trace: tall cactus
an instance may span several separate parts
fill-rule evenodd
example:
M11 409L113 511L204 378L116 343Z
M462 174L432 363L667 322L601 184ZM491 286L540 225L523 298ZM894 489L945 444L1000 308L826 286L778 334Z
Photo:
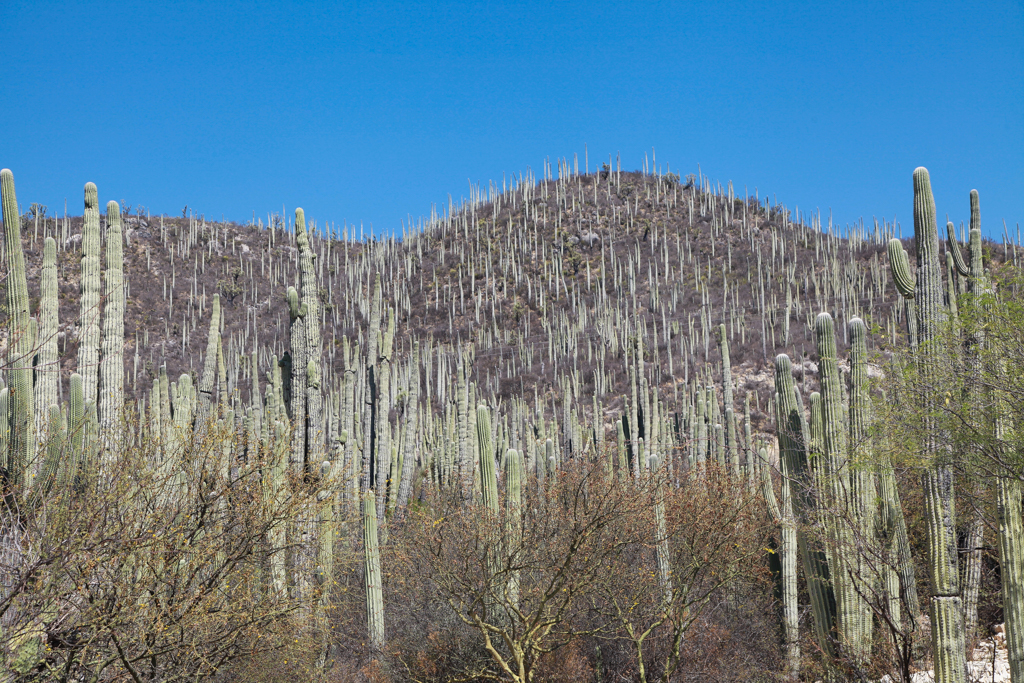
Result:
M292 424L290 466L295 475L302 475L306 469L306 419L307 373L302 371L309 364L306 356L308 349L308 342L306 332L307 307L301 303L298 291L293 287L288 287L286 295L291 324L290 329L290 359L291 369L290 402L290 415Z
M77 366L83 378L84 400L88 402L96 402L98 390L99 359L101 340L100 320L101 316L101 296L102 292L100 258L101 247L100 220L96 185L90 182L85 185L85 194L82 242L80 315L79 320L80 327Z
M419 341L415 342L411 361L409 398L406 407L407 416L406 421L405 450L398 489L397 504L400 508L407 506L412 486L413 472L415 468L415 457L417 449L414 445L417 434L419 407L419 397L420 379L418 361L419 363Z
M519 511L522 504L523 463L521 454L513 449L509 449L506 454L505 463L505 473L506 541L508 549L507 557L512 558L515 563L514 554L521 542L521 533ZM520 578L518 571L510 571L506 589L506 600L513 609L518 609Z
M272 508L282 503L286 495L287 452L288 448L286 427L283 420L274 419L272 429L273 437L271 441L272 445L266 455L267 461L263 463L262 484L264 504ZM268 530L266 536L267 544L271 551L268 584L275 596L284 596L287 589L287 577L285 565L286 527L284 521L277 521Z
M199 396L199 405L201 420L208 418L213 412L213 397L217 382L217 360L220 341L221 309L219 294L213 294L212 301L208 337L202 375L200 379L198 390Z
M857 467L852 476L851 489L861 522L859 532L869 538L877 528L881 535L880 540L890 552L892 568L883 568L881 578L890 597L891 616L898 625L900 621L900 599L901 587L911 619L916 620L919 613L915 568L911 556L906 524L891 462L886 449L873 450L868 428L870 404L867 375L867 328L862 319L854 317L849 321L848 328L850 343L850 379L849 412L851 457L854 463L877 459L877 526L875 520L876 483L865 467ZM861 576L867 576L867 568L861 567Z
M60 373L58 349L59 312L58 289L58 278L56 260L56 242L53 237L46 237L44 245L43 264L40 281L41 302L40 306L39 345L36 369L35 400L36 406L50 406L58 404ZM41 418L37 423L37 427L43 427Z
M18 487L26 484L33 474L29 470L34 459L35 449L34 425L35 419L32 360L35 343L33 332L35 328L29 316L29 305L26 274L21 241L21 218L18 210L13 175L9 169L3 169L0 173L0 200L2 211L8 272L7 303L12 325L9 340L9 409L10 413L9 452L0 454L12 485Z
M819 547L810 530L821 527L821 511L817 509L814 493L816 480L808 455L808 428L802 403L793 380L791 361L787 355L781 354L775 358L775 379L778 440L783 477L790 481L793 510L798 526L797 538L798 550L803 565L812 607L815 639L821 651L829 657L836 656L836 602L825 553Z
M997 480L997 519L1001 569L1000 573L1006 630L1006 639L1011 680L1016 681L1024 680L1024 560L1024 489L1016 476L1000 476Z
M305 353L306 367L312 368L313 374L307 377L305 397L306 403L305 411L307 426L305 434L305 444L309 463L319 463L324 460L325 445L321 366L320 297L314 262L317 257L313 251L306 227L303 209L297 208L295 212L296 242L298 246L302 303L305 308L304 327L306 348Z
M372 649L377 652L382 651L385 643L383 598L382 589L382 577L378 539L376 497L371 489L363 494L362 503L364 555L364 577L366 596L366 612L369 643Z
M487 407L481 404L477 408L477 418L476 422L480 472L481 476L482 502L492 513L497 514L499 505L496 475L496 468L493 443L491 436L491 426L490 413Z
M835 548L833 556L837 563L831 573L836 592L839 634L844 651L859 666L870 656L872 615L864 597L867 591L857 584L866 575L856 548L857 543L856 532L871 536L874 530L871 509L875 499L873 481L869 472L855 471L848 459L848 443L833 321L829 313L820 313L816 319L815 330L820 370L822 421L821 447L829 502L836 516L831 525ZM856 425L856 438L863 437L865 397L858 390L851 404L851 417Z
M394 309L389 307L387 327L384 331L379 349L378 368L379 372L378 381L377 432L375 442L375 449L378 517L383 519L387 493L392 483L389 481L392 459L391 427L389 416L391 405L391 361L393 353L395 330L395 320Z
M123 282L123 256L120 208L117 201L109 201L107 207L106 263L102 354L99 383L99 414L102 429L107 439L118 442L118 427L124 405L124 364L123 357L124 335L125 297Z
M670 605L673 599L672 570L671 554L666 519L664 495L662 488L665 474L658 471L660 466L660 460L655 454L649 457L649 469L656 488L654 508L655 526L655 548L659 582L663 596L663 604L666 606Z
M761 447L758 453L756 466L759 471L761 490L766 502L771 518L780 528L781 542L779 553L782 605L783 637L786 650L786 660L789 677L795 678L798 674L800 666L800 650L797 581L797 558L798 552L797 531L793 511L790 479L786 476L781 477L780 497L776 497L772 483L767 450Z
M9 420L3 419L9 426L8 439L9 451L0 454L8 471L8 480L13 487L24 487L19 493L23 494L29 491L37 471L36 454L36 416L32 360L37 345L38 327L35 320L29 316L27 284L21 240L21 219L18 213L13 177L10 170L0 171L0 185L8 271L8 308L11 318L8 354L10 367L8 394Z
M724 323L719 325L718 332L718 340L721 356L723 380L723 387L724 415L726 422L723 435L727 457L734 475L738 475L739 465L739 452L736 426L734 400L734 391L729 348L726 326Z
M870 399L868 395L867 368L867 329L862 320L856 317L849 320L848 331L851 344L849 406L848 419L849 431L846 443L848 463L846 510L855 537L854 544L858 546L862 543L875 544L877 495L873 468L868 466L865 457L870 451L867 435ZM853 623L856 639L851 641L856 659L863 664L871 654L873 614L865 597L871 587L874 570L862 553L854 551L851 555L851 587L855 590L850 603L853 611L849 618ZM825 381L826 371L838 373L838 365L827 362L820 348L823 394L829 389L828 399L842 411L843 398L841 384L836 382L835 386ZM834 351L835 342L833 329L828 351ZM821 321L830 327L832 322L830 318ZM838 388L840 392L834 396L831 392Z
M370 328L368 333L365 375L366 380L365 399L366 409L362 411L363 418L362 431L363 452L360 485L362 490L378 486L376 479L375 447L377 416L377 394L379 387L377 372L378 353L382 297L380 273L378 272L375 277L374 289L370 313Z
M935 414L939 386L935 386L943 360L940 346L934 341L945 315L935 207L928 171L920 166L914 172L914 221L917 261L914 301L918 352L916 358L921 380L933 390L922 395L924 438L922 453L925 465L922 476L928 537L929 575L932 592L930 611L936 680L942 683L963 683L967 677L964 627L959 580L953 472L949 449L940 433ZM890 242L890 264L897 283L911 280L906 259L896 258L896 251Z
M21 219L18 209L13 174L9 169L2 169L0 173L0 196L2 196L2 210L8 271L7 292L8 313L11 318L14 343L10 344L9 351L11 358L28 353L32 350L27 344L28 340L27 336L30 312L24 258L21 241Z

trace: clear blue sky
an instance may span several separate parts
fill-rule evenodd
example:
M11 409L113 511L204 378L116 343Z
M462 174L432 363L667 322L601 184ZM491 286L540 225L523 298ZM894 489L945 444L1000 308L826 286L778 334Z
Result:
M827 3L687 2L348 3L262 2L65 2L0 0L2 88L0 166L14 170L20 202L81 213L83 183L96 181L102 200L119 199L176 215L186 204L209 217L248 218L299 206L319 221L373 224L377 232L399 230L403 219L467 194L468 181L486 183L554 159L589 149L590 168L619 152L625 168L637 169L653 147L659 164L686 173L700 168L713 179L777 196L786 206L831 211L839 224L875 215L911 224L913 167L930 168L940 217L967 218L969 189L979 189L986 234L1001 234L1001 221L1024 223L1024 5L1020 1Z

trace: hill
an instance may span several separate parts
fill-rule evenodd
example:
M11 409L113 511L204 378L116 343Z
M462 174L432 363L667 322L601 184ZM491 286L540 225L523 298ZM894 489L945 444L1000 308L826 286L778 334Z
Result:
M755 404L763 408L770 389L764 384L766 363L782 350L813 364L810 330L817 311L832 311L841 330L849 317L862 316L874 330L874 349L884 349L903 333L902 311L884 260L884 245L896 228L888 224L853 230L844 238L815 218L802 220L784 207L741 196L704 178L611 171L579 176L563 161L556 177L521 177L509 188L490 187L407 230L401 239L358 239L353 230L310 225L320 291L326 384L335 387L344 370L342 339L366 349L375 276L381 275L383 304L397 311L396 361L406 363L417 341L420 345L419 365L427 391L436 408L452 396L459 357L469 354L467 380L476 384L480 398L493 403L527 398L545 405L561 404L567 387L581 417L591 409L595 388L610 425L629 391L627 352L641 342L645 361L640 373L675 410L697 386L721 382L716 326L726 324L734 373L741 390L762 390ZM252 353L263 378L274 355L282 359L288 350L289 318L284 289L299 282L293 223L273 214L253 225L207 222L201 217L125 216L125 361L130 395L143 396L164 366L172 379L203 367L211 295L221 295L228 390L240 400L248 401ZM38 309L43 236L54 235L58 243L61 372L64 379L75 370L78 338L82 217L26 219L24 246L33 312Z

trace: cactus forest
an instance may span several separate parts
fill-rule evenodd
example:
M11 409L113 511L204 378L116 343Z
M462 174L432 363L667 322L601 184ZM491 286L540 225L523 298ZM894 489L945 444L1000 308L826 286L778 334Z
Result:
M85 183L82 215L55 216L19 205L13 172L2 170L4 298L0 395L0 678L23 681L844 681L976 681L978 643L1002 629L1011 680L1024 683L1024 521L1016 382L1024 359L1017 336L1019 237L982 238L979 193L963 187L963 205L936 208L927 170L907 171L906 206L913 206L913 227L882 221L845 227L697 174L623 170L615 158L591 174L566 159L450 200L393 236L374 235L357 225L317 224L300 209L237 223L211 221L191 211L158 216L113 199L119 190Z

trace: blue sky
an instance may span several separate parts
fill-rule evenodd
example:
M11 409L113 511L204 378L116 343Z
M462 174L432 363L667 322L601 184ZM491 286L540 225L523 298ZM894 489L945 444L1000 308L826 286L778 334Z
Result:
M707 2L329 3L297 2L33 2L2 0L0 54L4 77L0 166L13 169L20 201L81 214L82 184L96 181L102 200L116 199L174 215L186 205L209 216L240 220L302 205L319 222L372 224L379 235L468 192L469 181L484 184L561 157L589 154L591 168L619 153L625 169L637 169L653 148L659 166L688 173L700 166L710 178L769 194L793 209L830 211L838 224L879 216L911 224L913 167L924 164L931 172L939 216L967 219L969 189L979 189L986 235L1024 221L1024 4L1018 2L719 3Z

